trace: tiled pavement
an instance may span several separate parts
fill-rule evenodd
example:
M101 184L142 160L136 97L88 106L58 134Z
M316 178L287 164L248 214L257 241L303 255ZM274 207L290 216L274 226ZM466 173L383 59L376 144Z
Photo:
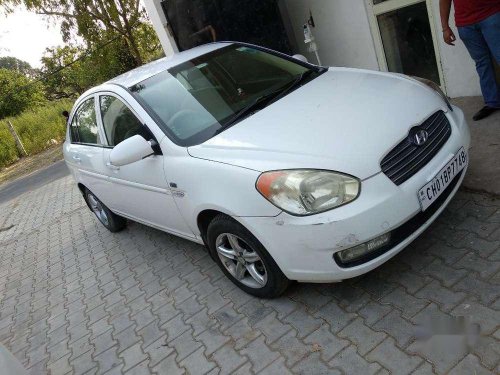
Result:
M337 284L324 285L300 284L292 286L284 297L273 300L259 300L240 292L223 275L200 246L132 222L124 232L112 235L100 225L86 207L70 177L56 181L0 206L0 341L34 374L98 373L155 374L250 374L382 374L427 373L474 374L500 373L500 201L476 194L461 191L436 224L403 252L375 271L363 277ZM458 336L436 336L426 345L415 339L417 324L431 317L466 316L480 325L481 337L466 348Z

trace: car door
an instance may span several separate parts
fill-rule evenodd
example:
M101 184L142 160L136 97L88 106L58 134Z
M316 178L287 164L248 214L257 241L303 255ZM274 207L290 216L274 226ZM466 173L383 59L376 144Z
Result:
M66 144L66 160L75 175L76 180L81 183L107 204L105 197L109 188L107 169L103 160L103 136L98 124L96 108L96 97L92 95L81 101L73 115L69 127L69 133L70 143Z
M139 161L119 167L114 166L109 162L111 153L114 147L124 140L135 135L140 135L149 140L154 139L153 134L145 124L126 102L122 97L110 92L99 93L99 117L106 139L107 147L104 148L103 157L111 185L110 208L117 213L130 218L185 237L195 237L185 222L179 212L164 174L163 164L164 160L159 147L160 152Z

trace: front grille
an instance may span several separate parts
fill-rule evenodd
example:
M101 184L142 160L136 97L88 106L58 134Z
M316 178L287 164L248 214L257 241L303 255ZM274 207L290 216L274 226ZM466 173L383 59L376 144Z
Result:
M398 186L410 178L422 168L435 156L451 135L451 127L449 122L443 111L438 111L420 125L411 129L408 136L386 155L381 162L381 170ZM427 141L420 146L415 144L413 138L418 130L425 130L428 135Z
M335 253L334 261L342 268L347 268L361 265L378 257L392 249L398 245L415 232L422 226L440 209L457 185L461 177L465 170L462 170L451 182L450 184L427 210L419 212L419 213L400 226L391 231L391 238L389 243L373 252L367 254L363 257L348 263L343 263Z

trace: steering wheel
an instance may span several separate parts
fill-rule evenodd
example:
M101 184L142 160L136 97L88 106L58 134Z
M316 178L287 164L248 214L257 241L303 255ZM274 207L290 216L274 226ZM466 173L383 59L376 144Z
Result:
M176 113L168 122L169 127L177 134L179 135L179 131L190 134L196 132L190 132L189 129L195 130L201 125L207 121L203 118L206 117L199 111L189 109L185 109Z

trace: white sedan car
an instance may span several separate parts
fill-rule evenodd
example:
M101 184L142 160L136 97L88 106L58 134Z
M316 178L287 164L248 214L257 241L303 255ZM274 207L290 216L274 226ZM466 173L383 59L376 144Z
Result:
M68 130L64 150L65 159L88 205L103 225L113 232L121 230L129 219L205 245L213 259L233 282L248 293L261 297L276 297L294 280L306 282L336 282L363 274L377 267L402 250L431 224L449 203L463 180L468 163L470 135L462 110L450 104L437 85L422 79L387 73L345 68L324 68L263 48L241 43L216 43L203 46L150 63L85 92L77 101L68 119Z

